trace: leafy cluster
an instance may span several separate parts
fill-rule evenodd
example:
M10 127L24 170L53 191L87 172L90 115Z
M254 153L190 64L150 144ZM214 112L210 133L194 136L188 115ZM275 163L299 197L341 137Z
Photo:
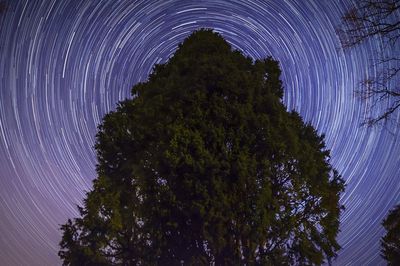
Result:
M184 41L169 62L155 67L147 82L138 84L132 90L133 98L120 102L117 110L106 115L97 135L98 175L80 210L81 216L62 225L63 237L59 254L66 265L213 265L256 265L320 264L334 257L339 248L336 238L339 228L339 217L342 207L339 203L339 197L344 188L343 180L329 163L329 152L325 147L323 139L310 124L305 124L296 112L287 112L282 102L283 91L278 63L270 58L254 61L233 50L228 43L219 35L209 30L201 30L194 33Z
M393 208L385 219L382 224L387 231L386 235L382 238L381 242L382 246L382 255L387 261L389 265L400 265L400 205Z

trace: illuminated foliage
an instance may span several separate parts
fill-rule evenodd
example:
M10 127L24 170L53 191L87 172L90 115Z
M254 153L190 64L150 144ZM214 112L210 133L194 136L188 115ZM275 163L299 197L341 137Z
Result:
M336 238L339 228L339 217L342 207L339 203L339 197L344 188L343 181L329 163L329 153L322 139L310 124L305 124L297 112L287 112L282 102L283 91L278 63L271 58L253 61L232 48L221 36L209 30L201 30L192 34L181 44L173 57L164 65L156 65L147 82L138 84L132 90L133 98L120 103L117 110L106 115L97 135L98 176L80 211L81 217L69 222L62 227L64 233L59 254L66 264L100 265L104 264L143 265L210 265L237 265L320 264L336 255L339 248Z

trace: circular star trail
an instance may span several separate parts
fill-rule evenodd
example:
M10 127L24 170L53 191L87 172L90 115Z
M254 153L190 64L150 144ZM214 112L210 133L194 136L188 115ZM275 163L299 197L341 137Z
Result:
M380 46L379 40L373 40L349 52L342 52L335 30L345 9L353 3L349 0L309 0L271 0L225 1L212 0L112 1L6 0L7 8L0 15L0 262L5 265L61 265L57 254L61 233L58 227L69 218L78 216L76 204L80 204L96 175L95 171L96 159L93 147L97 128L104 114L114 109L118 101L130 96L130 90L137 82L146 80L154 64L166 62L173 54L178 44L193 31L200 28L212 28L223 36L232 46L255 59L271 56L280 61L285 90L284 101L289 110L294 109L326 136L327 146L331 149L332 163L346 180L347 188L341 199L346 208L341 218L341 231L339 238L342 249L334 265L379 265L384 263L379 256L379 239L384 231L380 224L389 209L400 202L400 141L398 129L367 129L359 126L369 105L356 99L353 93L359 81L378 70L368 67Z

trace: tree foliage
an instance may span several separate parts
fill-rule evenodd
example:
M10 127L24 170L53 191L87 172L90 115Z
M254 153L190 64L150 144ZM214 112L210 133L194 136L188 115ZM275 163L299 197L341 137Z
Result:
M342 207L339 202L339 197L344 188L343 180L329 163L329 153L322 138L310 124L304 123L297 112L287 112L282 102L283 92L278 62L270 58L254 61L233 50L221 36L209 30L200 30L188 37L179 47L175 54L167 63L155 66L148 80L133 87L131 99L120 102L117 109L104 117L97 136L98 177L79 210L81 217L70 220L62 226L63 234L59 255L66 265L206 265L212 264L221 265L253 264L264 265L319 264L334 257L340 248L336 240L339 227L339 217Z
M384 51L377 57L375 66L378 66L383 69L374 76L366 78L361 84L361 88L358 92L362 99L372 101L370 112L378 105L384 109L377 114L373 114L366 119L364 124L370 126L380 124L378 123L387 121L400 110L400 52L399 48L400 34L400 0L359 0L355 5L348 9L342 18L342 24L338 31L343 47L348 48L355 47L368 40L372 40L376 38L381 38L383 45L382 50Z
M398 205L390 211L388 215L385 219L382 224L387 232L385 236L381 239L382 248L381 250L383 258L385 258L389 265L400 265L400 205Z

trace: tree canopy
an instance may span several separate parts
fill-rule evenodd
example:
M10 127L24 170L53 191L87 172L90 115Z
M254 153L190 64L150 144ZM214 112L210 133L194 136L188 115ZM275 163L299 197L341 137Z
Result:
M382 248L381 250L383 258L386 259L389 265L400 265L400 205L398 205L392 209L384 220L382 224L387 231L385 235L381 240Z
M374 74L362 81L360 90L356 91L361 98L372 102L370 109L371 113L366 119L363 124L370 126L376 125L390 120L395 117L400 109L400 55L399 51L400 31L400 0L359 0L347 10L342 18L342 23L337 31L341 40L343 48L348 48L355 47L369 40L380 38L383 52L379 53L371 67L379 67L380 69ZM374 107L381 107L382 112L374 113Z
M296 111L288 112L282 101L283 91L278 62L270 58L255 61L234 50L220 35L209 30L198 30L184 40L167 63L155 66L147 81L133 86L131 99L120 102L116 110L105 116L97 134L96 148L98 161L97 170L98 175L79 210L81 217L70 220L62 226L63 236L59 254L65 265L138 265L230 265L245 264L268 265L321 264L335 257L340 247L336 240L342 206L339 202L340 193L344 190L344 181L329 163L329 153L323 139L309 123L304 123Z

